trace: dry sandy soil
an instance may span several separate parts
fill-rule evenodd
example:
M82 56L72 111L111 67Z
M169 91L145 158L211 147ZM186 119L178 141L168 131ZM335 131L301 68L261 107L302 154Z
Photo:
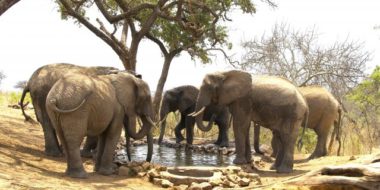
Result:
M140 189L161 189L142 179L136 178L128 178L116 175L108 176L102 176L92 172L93 166L92 160L84 160L85 169L89 172L89 179L73 179L65 176L64 173L66 167L66 163L64 157L60 158L49 157L44 155L44 145L42 129L39 125L33 125L29 123L25 123L20 110L10 108L0 105L0 189ZM339 157L331 156L318 159L307 162L303 159L308 155L296 155L295 173L289 174L278 174L272 171L268 170L270 164L263 159L262 166L257 173L262 177L262 183L266 185L275 183L280 184L290 179L326 165L339 165L350 162L360 162L366 156L357 156L353 159L349 156L345 156ZM29 110L27 114L34 115L33 110Z

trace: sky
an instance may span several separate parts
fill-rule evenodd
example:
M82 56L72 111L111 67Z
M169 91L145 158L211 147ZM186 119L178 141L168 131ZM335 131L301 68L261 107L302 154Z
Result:
M53 0L22 0L0 17L0 70L7 76L0 85L0 91L15 91L14 86L18 81L27 80L35 70L46 64L63 62L86 66L112 66L122 69L122 63L110 47L97 37L84 26L80 27L71 21L62 21ZM237 10L230 15L233 21L227 24L230 40L233 45L233 49L227 52L236 60L240 61L244 51L239 45L244 41L260 37L264 33L268 33L276 23L286 22L293 28L301 30L313 28L317 29L321 43L330 44L336 41L342 41L347 38L351 40L365 43L365 50L372 53L372 59L367 66L368 74L376 65L380 65L380 30L374 30L374 26L380 26L380 0L274 0L279 6L274 9L262 3L258 0L254 0L257 4L257 13L253 15L243 15ZM199 86L205 74L233 68L219 56L212 64L203 65L199 62L193 62L185 52L173 60L165 86L166 90L177 86L189 84ZM142 74L144 79L154 92L162 69L163 59L157 46L147 40L143 40L140 45L137 60L137 72Z

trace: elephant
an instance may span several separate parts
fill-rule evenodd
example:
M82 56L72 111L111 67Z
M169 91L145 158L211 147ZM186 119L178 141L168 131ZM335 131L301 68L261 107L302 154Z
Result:
M152 120L153 114L152 102L149 87L144 81L126 72L119 72L116 74L90 76L78 73L70 74L66 75L55 83L49 92L46 98L46 109L49 117L66 153L67 165L66 174L71 177L78 178L86 178L87 174L83 167L80 155L80 145L85 136L98 136L98 140L94 171L104 175L110 175L114 173L113 155L120 137L123 123L126 127L129 137L136 139L140 139L151 134L150 130L154 124ZM143 124L139 131L135 133L136 121L139 117Z
M180 143L184 138L182 134L181 135L181 130L186 128L186 138L187 144L191 145L193 142L193 130L195 122L194 117L187 115L194 112L197 97L200 89L190 85L184 85L168 90L165 92L161 102L160 113L160 118L161 128L159 137L158 142L161 143L165 132L166 124L166 119L167 115L171 112L179 111L181 115L181 119L175 128L176 143ZM229 113L227 107L218 110L215 106L208 106L205 111L205 114L203 120L208 121L212 118L218 126L219 130L218 137L214 144L223 147L228 147L229 142L227 133L228 129ZM213 113L215 116L213 117Z
M56 64L51 64L45 65L36 70L29 79L27 84L23 91L20 102L21 109L26 121L27 120L32 120L30 116L25 113L23 103L26 93L30 92L31 97L37 119L41 125L43 129L45 144L45 151L46 155L53 156L61 156L62 152L57 139L56 133L53 128L50 121L45 108L46 97L48 93L54 84L67 73L80 73L88 75L97 75L108 74L118 70L117 68L111 67L84 67L66 63L58 63ZM84 154L88 154L93 147L91 143L86 143L84 150Z
M217 72L208 74L204 77L197 100L195 111L192 115L196 117L195 118L198 128L204 131L210 130L211 126L205 126L202 122L204 107L211 105L222 106L228 106L230 112L233 119L233 128L235 140L236 156L233 162L235 164L246 164L251 162L251 152L249 136L249 130L251 121L255 122L270 129L276 133L277 137L281 144L274 163L270 168L275 170L279 173L289 173L293 171L294 153L294 147L297 137L298 130L301 125L304 118L308 116L308 108L305 100L300 92L293 84L286 80L279 77L271 76L253 76L246 72L238 70L228 70L230 71Z
M320 86L307 86L305 87L299 87L298 89L304 97L308 105L309 109L309 115L308 119L307 128L313 129L317 135L317 143L315 149L308 159L312 159L321 157L327 155L327 147L326 149L328 135L331 129L331 127L334 123L334 128L339 131L341 120L342 109L339 103L333 95L324 88ZM259 149L259 134L260 126L256 125L255 127L254 146L256 152L262 153ZM273 155L275 155L278 150L277 145L277 139L273 137L272 141Z

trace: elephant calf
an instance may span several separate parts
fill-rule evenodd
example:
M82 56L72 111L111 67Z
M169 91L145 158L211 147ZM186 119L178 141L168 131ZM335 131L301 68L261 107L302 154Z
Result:
M331 126L334 125L337 130L339 130L341 117L341 107L339 103L332 94L322 87L318 86L308 86L306 87L299 87L298 89L304 97L308 105L309 109L309 115L308 120L307 127L314 130L317 135L317 143L314 152L309 156L309 160L327 155L327 147L326 149L328 135L331 129ZM260 126L255 126L255 136L254 147L256 152L261 153L259 149L259 132ZM273 153L272 156L276 154L278 150L277 139L273 137L272 142Z
M179 111L181 115L180 121L175 128L175 134L177 143L178 143L185 139L181 133L181 129L186 129L186 138L187 144L193 144L193 130L195 122L194 117L187 115L194 112L197 98L199 91L196 87L189 85L184 85L186 86L181 86L168 90L165 92L161 102L160 113L161 128L158 142L161 143L165 132L166 124L166 119L167 115L171 112ZM212 118L218 126L219 130L218 138L214 144L218 145L222 147L228 147L229 142L227 133L228 129L229 113L226 107L219 109L215 106L207 106L205 112L203 119L205 121L210 121L210 125L214 122L210 119ZM214 118L212 117L213 113L215 115Z
M152 115L152 105L149 87L146 83L130 74L123 72L115 74L95 76L89 76L82 74L70 74L63 77L54 84L46 99L46 107L48 115L56 131L65 151L67 160L67 167L66 174L72 177L79 178L86 178L87 174L83 167L80 155L80 145L83 139L86 135L93 136L98 136L97 152L94 170L100 174L107 175L114 173L113 155L120 136L123 125L125 125L129 136L136 139L140 139L149 134L153 124L151 119ZM137 133L134 131L137 117L141 118L143 125Z

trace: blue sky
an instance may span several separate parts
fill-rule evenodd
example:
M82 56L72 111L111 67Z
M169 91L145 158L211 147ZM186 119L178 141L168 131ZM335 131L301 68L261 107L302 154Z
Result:
M7 76L0 86L2 91L12 90L16 82L28 79L33 72L40 66L51 63L65 62L88 66L93 65L102 65L122 68L122 64L111 48L84 27L79 27L70 21L62 21L57 11L56 5L52 1L42 0L22 0L0 17L0 68ZM286 22L296 29L317 28L322 43L328 44L339 40L350 39L365 42L367 50L373 53L373 58L368 65L368 72L380 63L380 30L374 30L375 25L380 25L380 1L375 0L277 0L278 8L273 9L259 2L256 15L243 15L234 12L231 16L233 22L228 24L231 41L234 47L229 53L239 61L243 51L240 47L240 41L259 37L265 32L269 32L276 22ZM184 52L180 57L176 57L173 61L165 88L166 89L181 85L188 84L199 86L205 73L232 68L222 60L218 59L212 65L201 65L200 63L191 61L188 55ZM139 47L137 72L142 74L152 90L156 88L162 66L163 60L158 47L145 39Z

